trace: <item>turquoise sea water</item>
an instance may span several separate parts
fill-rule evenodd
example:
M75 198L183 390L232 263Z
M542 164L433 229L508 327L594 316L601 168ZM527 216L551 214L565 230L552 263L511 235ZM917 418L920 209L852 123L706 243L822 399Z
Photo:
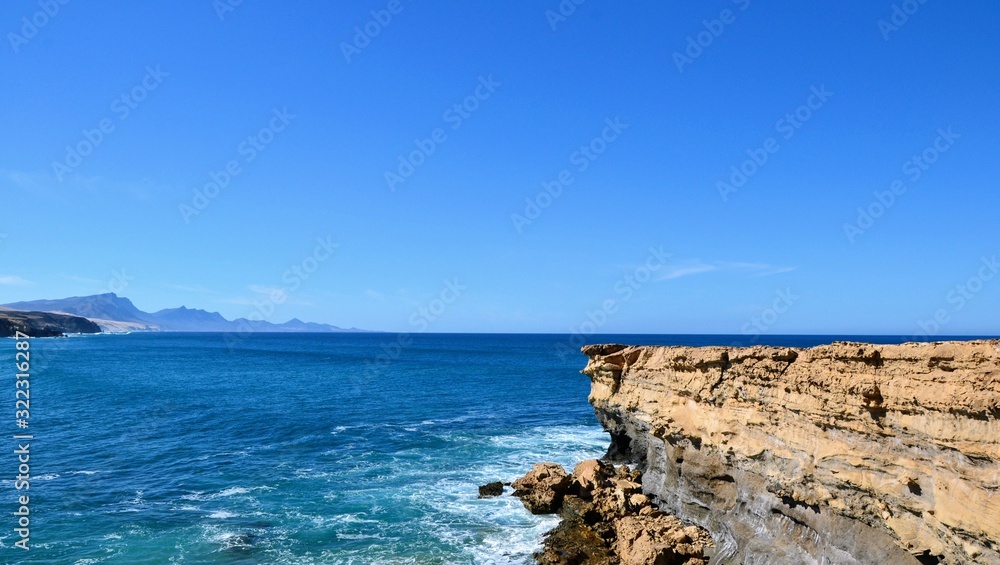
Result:
M582 460L601 456L609 444L587 401L589 380L578 372L587 361L582 354L564 355L576 345L568 335L415 335L403 341L386 334L251 335L231 349L224 335L162 333L31 339L31 550L13 548L16 504L16 444L9 434L0 464L3 486L0 551L4 563L392 563L491 564L528 562L542 535L557 519L529 515L513 497L477 500L477 485L494 480L513 480L539 461L552 460L569 467ZM593 336L587 341L700 345L733 343L733 336ZM9 358L10 415L0 422L14 434L13 394L14 340L0 340ZM832 341L830 337L775 337L771 343L803 346ZM859 338L894 343L901 338Z

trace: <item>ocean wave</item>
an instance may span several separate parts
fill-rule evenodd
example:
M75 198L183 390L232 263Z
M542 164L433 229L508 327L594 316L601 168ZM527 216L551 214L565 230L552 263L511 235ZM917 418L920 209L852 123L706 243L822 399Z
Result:
M227 488L215 493L206 493L202 491L191 492L180 496L180 499L194 501L208 501L223 498L234 497L249 494L256 491L267 491L274 490L274 487L266 486L245 487L237 486Z

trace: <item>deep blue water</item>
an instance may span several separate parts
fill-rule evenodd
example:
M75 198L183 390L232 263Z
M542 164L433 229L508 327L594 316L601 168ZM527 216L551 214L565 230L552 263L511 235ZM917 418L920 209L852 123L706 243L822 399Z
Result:
M604 454L608 442L587 402L590 381L579 373L586 360L571 337L555 335L415 335L402 340L391 334L251 335L231 350L223 335L151 333L31 340L31 551L12 548L16 494L12 486L17 467L11 436L0 462L3 491L0 525L0 553L5 563L527 563L543 532L555 525L556 518L532 516L512 497L478 500L476 486L492 480L513 480L539 461L554 460L566 466ZM586 341L652 344L731 345L742 336L592 336ZM770 336L774 345L807 346L845 338L895 344L906 339L893 337ZM13 398L14 340L0 340L9 363L9 398ZM3 424L15 434L12 412Z

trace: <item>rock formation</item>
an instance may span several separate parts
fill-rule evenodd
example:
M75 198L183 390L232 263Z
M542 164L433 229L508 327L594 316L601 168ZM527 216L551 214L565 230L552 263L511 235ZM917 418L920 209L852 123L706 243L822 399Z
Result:
M686 526L679 520L660 511L641 490L640 473L623 465L617 468L609 464L594 460L579 463L570 476L556 463L539 463L524 477L512 483L516 493L531 513L559 513L562 520L558 526L547 534L543 544L543 550L534 556L541 565L701 565L708 563L704 550L712 545L708 532L695 526Z
M63 314L43 312L20 311L7 309L0 309L0 337L14 337L18 331L32 337L55 337L62 336L68 333L100 333L101 329L97 324L85 318Z
M642 491L666 511L710 531L716 546L712 563L822 564L1000 563L1000 340L892 345L839 343L807 349L763 347L632 347L621 345L593 345L582 349L591 358L584 372L592 379L590 400L601 423L613 437L609 457L633 461L642 472Z
M494 481L478 487L479 498L487 498L500 496L503 493L504 483L498 481Z

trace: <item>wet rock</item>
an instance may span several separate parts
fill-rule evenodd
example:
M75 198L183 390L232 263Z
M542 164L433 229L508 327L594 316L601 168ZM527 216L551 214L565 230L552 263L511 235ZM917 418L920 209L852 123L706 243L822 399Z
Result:
M713 545L709 534L700 528L683 524L679 519L662 513L649 497L641 493L641 473L625 466L615 467L605 462L593 460L580 463L569 477L557 464L539 464L525 476L514 483L526 507L533 512L544 507L549 512L558 512L562 520L558 526L547 534L541 551L534 556L537 562L546 565L701 565L708 563L704 550Z
M594 529L578 518L564 520L555 528L548 533L543 545L543 550L534 556L538 563L544 565L602 565L617 563L606 542Z
M479 498L497 497L503 493L504 484L499 481L486 483L485 485L478 486Z

